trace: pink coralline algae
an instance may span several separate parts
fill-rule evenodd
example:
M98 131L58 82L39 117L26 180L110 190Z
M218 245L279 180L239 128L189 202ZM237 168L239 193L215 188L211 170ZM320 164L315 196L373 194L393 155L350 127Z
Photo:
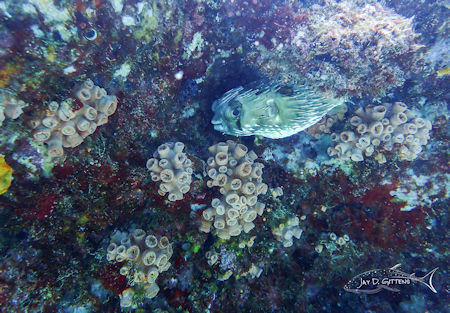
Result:
M360 96L364 93L376 96L382 96L391 88L401 86L407 78L421 69L419 53L418 34L414 32L411 19L404 18L375 1L364 2L358 0L354 1L327 1L323 6L315 5L310 8L306 19L299 23L291 25L290 37L283 41L271 38L274 48L270 49L260 44L267 35L263 32L260 39L255 40L256 50L249 58L265 72L286 81L301 82L305 80L312 82L321 90L338 95Z

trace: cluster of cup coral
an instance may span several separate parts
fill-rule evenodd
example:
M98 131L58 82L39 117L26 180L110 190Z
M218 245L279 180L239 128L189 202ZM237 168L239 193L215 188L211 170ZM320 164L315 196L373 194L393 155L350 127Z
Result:
M153 298L158 294L159 290L156 280L161 272L168 270L171 265L169 261L173 253L172 246L167 237L163 236L159 238L151 234L147 234L143 229L136 229L130 233L117 231L112 234L110 243L107 249L107 260L114 262L124 263L120 270L120 274L126 276L128 280L128 284L133 287L125 290L121 295L121 307L129 307L133 305L133 298L136 288L141 288L147 298Z
M211 207L203 211L202 222L200 230L207 233L211 231L213 225L218 236L223 239L230 239L231 236L238 236L243 231L247 233L256 226L252 223L258 215L262 216L265 206L262 202L258 202L258 195L266 193L268 188L266 184L262 182L262 174L263 164L256 162L257 156L254 151L248 151L247 147L229 140L225 143L223 142L210 146L209 151L212 156L207 159L207 174L210 179L206 182L209 188L218 187L221 195L221 198L214 198L211 202Z
M48 155L54 157L59 157L64 155L64 148L75 147L81 144L86 137L94 133L97 127L108 122L108 117L116 111L117 105L117 98L106 93L105 89L95 86L93 82L88 79L80 86L75 89L75 97L84 105L78 110L73 110L71 103L71 99L67 99L60 104L54 101L50 102L44 116L40 116L31 121L31 127L34 129L33 136L36 141L40 143L46 143L48 147Z
M302 234L303 230L299 228L299 221L298 217L294 217L289 219L286 223L281 224L277 227L272 230L272 232L276 239L283 244L284 247L291 247L293 244L293 238L300 239L300 238Z
M374 155L379 164L386 162L384 152L397 151L400 160L414 160L422 150L422 146L426 145L429 138L429 132L432 126L430 121L419 117L407 108L406 104L399 102L392 104L386 104L375 106L370 106L364 109L360 108L355 111L355 115L350 118L349 122L353 130L348 130L344 131L339 134L333 133L330 138L337 143L334 147L329 147L327 152L331 156L336 156L340 159L346 160L350 159L357 162L364 160L364 156L368 157Z
M157 182L161 181L158 192L162 197L168 193L168 201L175 201L183 199L183 195L189 191L192 178L192 162L183 152L184 144L180 142L174 143L170 142L160 145L154 153L152 158L147 161L147 169L151 171L151 177L152 181Z
M0 92L0 127L5 119L5 116L11 119L17 119L23 112L22 108L26 106L26 105L22 100L18 100L9 93L4 91Z
M315 138L318 139L323 135L321 134L327 134L331 133L331 129L334 124L336 123L337 119L337 117L328 115L325 115L321 120L312 126L305 131Z

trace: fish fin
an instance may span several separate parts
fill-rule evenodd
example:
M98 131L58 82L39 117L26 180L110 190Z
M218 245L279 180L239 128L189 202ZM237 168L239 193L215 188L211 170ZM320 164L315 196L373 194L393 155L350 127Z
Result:
M436 267L436 268L432 270L424 276L419 278L417 278L417 280L424 284L429 288L435 293L437 293L437 292L432 283L433 276L436 271L437 271L438 267ZM428 279L428 282L425 281Z
M400 265L402 264L397 264L395 265L389 269L394 270L402 266Z
M392 288L384 285L381 285L381 289L382 288L386 290L395 292L399 292L400 290L396 288Z

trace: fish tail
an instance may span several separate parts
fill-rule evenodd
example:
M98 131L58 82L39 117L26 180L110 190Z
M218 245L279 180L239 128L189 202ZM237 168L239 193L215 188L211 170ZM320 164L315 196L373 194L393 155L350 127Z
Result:
M419 281L424 284L429 288L435 293L437 293L436 289L434 287L432 282L433 276L436 271L438 268L437 266L436 268L432 270L424 276L420 278L418 278ZM427 279L428 281L428 282L426 281Z

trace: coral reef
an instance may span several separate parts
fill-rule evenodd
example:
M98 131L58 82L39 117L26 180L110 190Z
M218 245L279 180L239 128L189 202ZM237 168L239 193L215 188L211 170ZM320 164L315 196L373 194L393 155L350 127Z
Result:
M263 213L265 205L257 200L260 194L266 194L268 188L266 184L262 182L262 171L264 164L256 162L257 156L254 151L248 151L247 147L229 140L225 143L223 142L210 146L209 151L212 156L207 159L207 174L210 179L207 183L209 188L218 187L222 198L214 198L211 202L211 207L203 211L202 220L202 224L199 230L209 233L213 224L218 236L223 239L230 239L230 237L240 235L243 230L246 234L255 227L254 221L258 214L260 217Z
M328 153L331 157L336 155L339 159L348 160L359 162L364 160L364 156L369 157L374 155L378 163L385 163L386 159L385 155L391 151L397 153L400 160L406 160L411 161L417 158L430 137L429 133L432 128L431 122L418 116L406 107L405 103L396 102L393 104L386 104L375 106L369 106L364 109L360 108L355 111L355 115L350 118L349 122L354 131L349 130L341 132L340 134L333 133L330 138L337 143L334 147L328 148Z
M94 133L97 127L107 123L109 118L117 109L117 98L114 96L107 95L105 90L97 86L90 80L86 80L84 83L75 89L75 97L82 103L82 107L76 110L69 100L64 101L60 104L54 101L50 102L46 111L44 117L35 118L30 123L33 130L34 128L33 137L37 142L46 144L48 148L48 155L52 157L60 157L64 155L64 148L72 148L76 147L82 143L86 137Z
M272 232L275 237L278 241L282 243L285 248L291 247L293 244L293 238L300 239L300 238L302 234L303 230L298 227L299 223L299 221L298 217L294 217L287 220L287 222L281 224L277 227L272 230Z
M158 194L164 197L168 192L168 200L173 201L182 200L184 195L190 190L190 185L192 181L192 162L183 152L184 144L180 142L174 143L170 142L165 144L160 145L153 155L153 158L148 159L146 166L151 173L151 178L153 182L157 182L162 181L159 185Z
M420 69L420 55L417 51L422 47L418 42L418 34L414 32L411 19L404 18L376 1L344 0L346 1L325 1L323 5L313 4L310 9L291 14L301 20L297 25L291 22L285 29L290 34L283 40L272 38L274 49L263 44L256 45L256 51L249 57L264 71L273 75L277 75L283 80L298 82L308 80L321 89L339 95L361 96L363 93L377 96L384 95L386 91L403 84L405 80Z
M153 298L159 293L159 288L156 281L160 273L168 270L171 265L169 261L173 253L172 246L167 237L163 236L159 239L155 236L150 234L147 235L145 231L141 229L136 229L130 233L117 231L111 235L111 241L107 249L107 260L113 262L124 263L120 269L120 274L127 277L128 283L132 288L125 289L122 293L120 299L121 307L129 307L133 305L135 301L134 296L138 289L141 289L146 298Z
M20 100L19 100L11 95L11 93L4 91L0 91L0 127L5 119L5 116L11 119L17 119L23 112L22 108L23 109L26 105L24 101Z
M446 288L445 270L448 266L448 197L449 191L448 132L448 5L446 1L374 0L269 0L247 1L225 0L132 1L116 0L1 0L0 5L0 98L28 104L15 122L6 115L0 130L0 151L4 158L8 190L0 196L0 311L5 312L163 312L363 312L403 313L414 310L438 313L449 311L447 301L441 295ZM204 211L222 213L217 201L232 212L225 196L206 170L224 171L220 166L207 167L208 146L236 138L213 130L211 104L228 90L266 80L282 83L305 84L324 96L344 96L350 112L327 112L336 123L323 121L306 132L275 140L254 136L238 138L249 151L241 160L256 164L255 155L262 156L257 162L264 164L263 182L247 176L240 183L267 184L270 192L254 197L265 206L263 215L253 220L254 227L247 235L243 226L239 236L222 239L213 223L220 215L213 216L208 234L198 230ZM343 161L326 153L333 144L329 132L352 131L358 139L362 137L348 121L355 114L369 127L375 120L366 116L374 105L403 102L416 116L406 122L422 117L432 123L428 142L415 160L405 162L399 152L405 144L394 144L391 153L380 146L362 162ZM76 97L77 85L90 78L95 86L101 86L121 104L106 123L74 149L64 149L64 157L48 157L47 145L34 141L28 122L44 122L52 100L78 114L86 106ZM157 194L161 180L155 183L143 166L160 144L168 142L184 142L192 170L190 190L175 202ZM154 284L149 284L144 260L107 261L107 248L114 230L127 230L130 253L152 249L135 242L132 236L137 227L145 229L145 235L170 238L174 251L168 271L159 274ZM406 272L424 273L439 266L434 279L437 295L418 286L407 286L396 294L383 290L379 296L349 294L342 289L345 283L357 274L402 262ZM270 231L297 215L301 239L286 249ZM234 177L233 168L226 164L227 180ZM364 119L353 112L360 106ZM385 116L391 117L389 104ZM289 87L281 91L289 96Z

